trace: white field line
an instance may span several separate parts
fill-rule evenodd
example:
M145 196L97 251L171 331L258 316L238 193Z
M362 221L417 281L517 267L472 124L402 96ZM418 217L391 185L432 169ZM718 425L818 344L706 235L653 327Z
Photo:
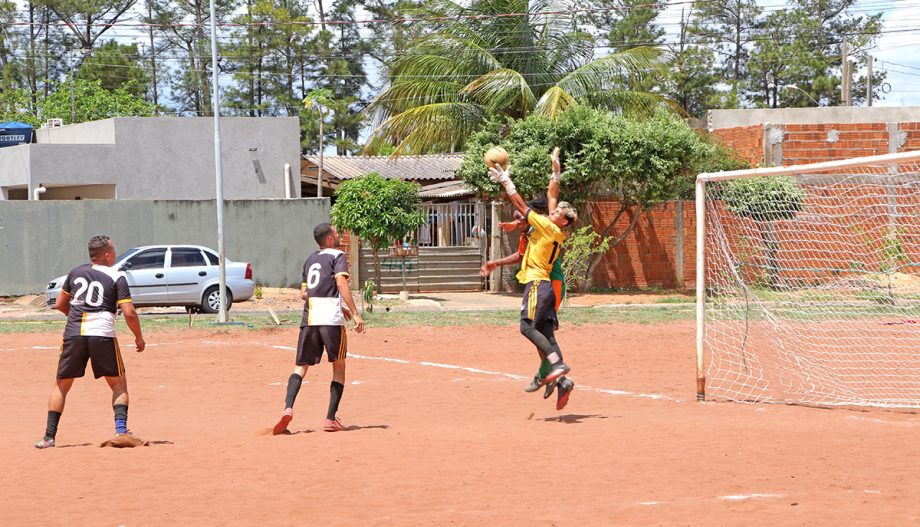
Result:
M780 494L752 493L754 494L740 495L732 495L720 496L719 499L729 501L742 501L750 499L776 499L784 497L782 494Z
M463 366L425 361L414 361L403 359L362 355L351 353L348 357L357 359L379 361L400 364L455 370L509 379L517 381L526 380L526 376ZM620 390L596 388L590 386L576 385L576 389L583 391L589 391L611 395L645 398L656 400L664 400L680 402L659 394L650 394L636 393ZM271 348L290 351L294 351L297 349L289 346L272 345Z

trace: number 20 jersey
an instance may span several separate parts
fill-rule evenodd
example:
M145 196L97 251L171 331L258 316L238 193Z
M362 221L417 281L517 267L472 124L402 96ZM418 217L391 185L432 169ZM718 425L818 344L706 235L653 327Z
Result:
M115 316L119 305L132 301L128 284L124 273L106 266L85 264L75 268L69 273L62 286L62 291L70 295L70 309L63 337L82 336L115 337Z
M342 251L330 248L315 252L308 257L304 265L302 286L306 287L307 298L305 304L301 327L310 326L340 326L346 324L342 311L342 300L336 282L336 278L341 275L348 276L346 255Z

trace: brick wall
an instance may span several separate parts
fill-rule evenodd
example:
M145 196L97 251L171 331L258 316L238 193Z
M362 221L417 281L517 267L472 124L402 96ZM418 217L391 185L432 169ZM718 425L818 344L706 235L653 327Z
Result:
M889 153L889 136L887 123L861 123L851 124L784 125L784 135L782 143L783 165L803 164L849 158L878 155Z
M729 146L735 150L741 157L749 162L754 166L761 164L764 156L763 145L763 125L754 125L752 126L713 130L712 135L724 144Z
M777 145L781 154L782 159L770 159L771 164L793 165L884 154L894 151L900 152L920 149L920 122L897 123L897 135L890 134L888 123L824 124L793 124L771 125L769 129L779 129L781 139ZM756 166L765 164L764 135L770 131L761 125L712 130L712 135Z
M673 288L692 288L694 281L694 262L695 246L693 242L694 231L693 202L683 202L683 284L678 284L678 229L678 202L669 202L657 206L645 212L640 212L640 217L633 231L622 241L605 254L602 261L595 269L593 276L596 287L646 288L650 287ZM594 229L599 232L603 231L619 209L619 204L611 201L599 201L592 205L592 218ZM608 235L616 239L627 229L633 216L628 212L623 214Z

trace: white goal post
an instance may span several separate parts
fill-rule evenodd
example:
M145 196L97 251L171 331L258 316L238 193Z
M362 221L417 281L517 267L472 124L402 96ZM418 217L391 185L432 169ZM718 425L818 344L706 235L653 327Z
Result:
M920 151L916 151L803 165L700 174L696 181L696 307L697 399L835 406L920 407Z

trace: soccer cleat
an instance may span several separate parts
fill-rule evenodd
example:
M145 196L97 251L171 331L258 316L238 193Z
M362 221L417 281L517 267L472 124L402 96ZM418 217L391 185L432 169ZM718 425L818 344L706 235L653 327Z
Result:
M126 432L120 433L116 431L115 435L116 437L123 436L133 436L133 432L132 432L129 430L124 431Z
M51 448L55 447L55 438L42 438L36 442L34 446L39 449Z
M525 392L530 393L536 392L538 390L544 385L544 381L539 377L535 376L530 383L524 389Z
M344 426L338 418L337 418L333 420L327 419L325 420L323 430L327 432L335 432L344 430Z
M574 388L574 382L566 378L560 379L557 394L557 400L556 409L560 410L564 409Z
M558 383L566 379L564 376L556 380L545 384L545 388L543 396L544 399L548 399L553 393Z
M293 412L292 408L286 408L283 412L277 424L273 427L272 431L273 435L279 435L284 433L287 431L287 427L293 418Z
M544 380L545 384L556 380L560 377L570 372L570 368L565 364L560 361L552 366L552 370L549 373Z

